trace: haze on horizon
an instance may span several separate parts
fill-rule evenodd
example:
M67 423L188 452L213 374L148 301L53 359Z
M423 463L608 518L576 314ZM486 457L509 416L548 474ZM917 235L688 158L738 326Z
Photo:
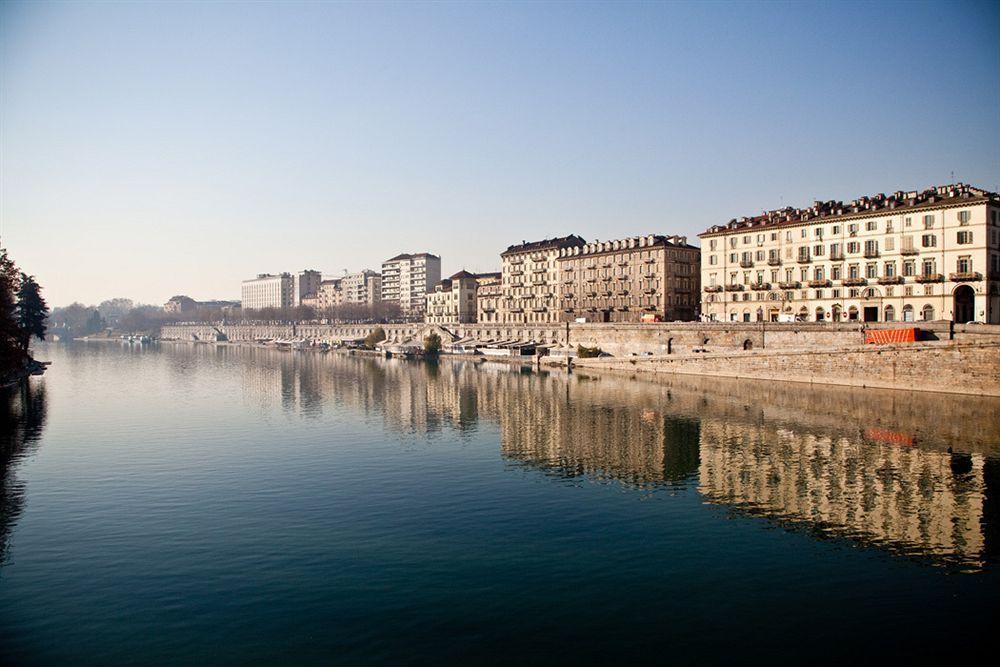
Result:
M315 268L328 273L373 268L399 252L431 251L442 256L444 276L458 270L497 270L500 252L511 243L572 233L602 239L649 233L696 235L708 226L776 207L961 181L1000 191L1000 40L1000 11L995 3L552 4L6 3L0 6L0 239L23 270L36 275L51 306L123 296L158 305L177 293L206 298L239 298L239 281L259 273Z

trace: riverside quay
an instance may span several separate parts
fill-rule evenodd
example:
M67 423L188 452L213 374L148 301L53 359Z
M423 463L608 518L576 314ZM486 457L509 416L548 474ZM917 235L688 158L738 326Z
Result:
M1000 197L995 193L961 183L924 190L867 196L850 202L816 201L812 207L800 209L788 207L718 225L702 233L702 317L719 321L925 321L945 319L960 323L973 322L1000 323Z

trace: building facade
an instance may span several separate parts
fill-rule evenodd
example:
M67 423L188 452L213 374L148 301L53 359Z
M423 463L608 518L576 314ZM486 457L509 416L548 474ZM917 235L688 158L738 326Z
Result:
M381 274L381 300L399 305L400 311L404 316L414 318L423 316L426 305L426 296L441 281L441 272L440 257L427 253L410 254L404 253L383 262Z
M586 245L585 240L575 235L534 242L526 242L508 247L501 255L501 292L500 307L497 312L497 322L507 324L561 322L560 285L558 259L562 249Z
M171 297L164 305L164 311L173 314L181 314L195 311L198 307L198 302L187 296L181 295Z
M802 321L914 321L948 319L957 322L979 321L1000 324L1000 199L997 194L963 183L913 191L864 197L849 202L825 201L804 209L785 208L715 226L702 234L702 312L705 319L724 321L774 321L795 319Z
M476 321L482 323L493 323L498 322L498 315L502 298L502 274L498 272L477 274L476 310L477 309Z
M293 276L293 306L303 305L303 298L314 295L318 291L322 278L321 272L314 270L305 270L298 273Z
M687 237L648 235L560 248L558 255L562 317L565 322L583 319L594 322L640 322L645 316L656 321L697 320L700 298L700 249L687 243Z
M439 282L434 291L426 295L425 322L442 325L469 323L475 323L477 316L477 293L478 283L476 275L463 270L446 279Z
M381 300L381 275L377 272L366 269L360 272L348 274L338 280L343 291L344 301L348 303L374 305Z
M342 305L345 301L344 291L341 286L341 279L326 279L321 281L317 291L313 294L302 299L302 304L313 308L318 311L325 311Z
M293 276L288 272L280 274L259 274L256 278L243 281L241 287L242 305L244 309L256 310L266 308L282 308L291 307L294 302L293 292L295 287Z

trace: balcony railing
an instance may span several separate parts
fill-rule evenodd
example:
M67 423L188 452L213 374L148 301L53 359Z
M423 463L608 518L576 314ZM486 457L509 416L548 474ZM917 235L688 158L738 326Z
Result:
M836 252L831 252L830 257L830 261L843 261L845 258L844 252L838 251Z
M809 280L808 284L810 288L817 288L832 287L832 282L827 279L823 279L821 280Z
M982 274L978 272L956 272L949 275L949 280L953 282L970 282L982 280Z
M876 258L880 256L879 250L866 249L863 254L865 258Z
M744 291L744 285L740 284L729 284L725 286L725 291L729 292L736 291Z
M919 249L915 247L904 247L900 249L900 254L905 255L915 255L919 254Z
M916 276L916 282L921 283L943 282L943 275L939 273L935 273L933 274L924 274Z
M768 265L773 266L779 266L783 263L780 257L769 257L768 262L767 260Z
M779 288L783 290L787 290L798 289L801 287L801 283L798 281L784 281L779 283Z
M743 268L751 268L754 266L754 262L751 260L741 260L739 265Z
M704 290L707 293L717 293L723 291L723 286L719 285L711 285L705 287Z
M804 263L811 263L812 259L810 256L803 256L801 255L797 257L797 262L801 264Z
M904 278L901 276L883 276L878 279L878 283L884 285L889 285L900 284L904 283Z
M764 290L771 290L771 283L762 282L760 283L753 283L750 285L750 289L759 291Z
M852 287L863 286L867 285L867 279L859 277L854 278L845 278L842 280L842 284L847 287Z

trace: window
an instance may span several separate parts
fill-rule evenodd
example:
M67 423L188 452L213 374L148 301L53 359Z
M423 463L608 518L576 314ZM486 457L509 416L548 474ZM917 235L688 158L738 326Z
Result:
M833 289L832 288L831 293L832 298L840 298L840 289Z
M885 247L886 251L894 251L894 237L887 237L885 240Z
M764 251L760 250L759 249L756 253L756 260L759 261L763 261L764 259Z
M823 290L819 289L815 290L815 298L818 299L822 299L823 297Z
M765 234L761 233L757 235L757 243L758 245L762 245L764 243L765 239Z
M836 235L840 234L840 226L838 225L832 227L832 235Z
M911 227L912 225L912 218L908 217L904 217L904 227Z
M814 271L814 280L823 280L825 279L823 267L816 267Z
M855 223L853 223L848 226L848 230L850 235L856 235L856 234L858 230L858 225Z
M922 276L929 276L935 274L935 261L932 259L925 259L922 264Z
M808 229L804 227L804 228L801 229L801 238L807 238L808 233Z
M923 215L923 224L925 229L930 229L933 227L935 220L935 215Z
M895 262L886 262L884 265L884 275L887 277L895 277L896 271Z
M786 242L791 242L792 240L792 233L789 229L787 232L786 230Z
M957 232L957 244L971 244L973 241L973 235L972 231L966 230Z
M866 224L866 231L877 231L878 228L877 221L872 220L874 221L867 221Z
M873 279L877 277L877 263L868 263L866 266L866 278Z
M770 240L772 241L776 241L778 236L776 232L772 232L770 236Z
M970 221L971 215L970 211L967 210L963 211L958 211L958 220L960 225L968 225Z
M903 267L903 275L906 277L910 277L914 276L915 272L915 263L913 260L904 262Z
M870 257L878 255L878 240L869 240L865 242L865 255Z
M717 240L715 239L711 239L709 243L711 251L715 251L717 248Z
M815 245L813 251L814 255L818 256L822 256L824 253L824 246L822 245Z
M747 235L743 237L743 243L745 244L749 244L751 241L751 237L748 235Z
M730 240L730 246L731 248L735 248L737 244L737 239L734 235L734 237L730 237L729 242Z
M894 321L895 317L895 311L892 305L886 305L884 312L884 320L889 322Z
M717 259L716 255L711 255L709 258L709 264L711 265L715 265Z
M855 253L859 252L860 248L860 243L855 241L847 243L847 253Z
M814 229L814 235L817 239L821 239L823 235L823 231L822 228L818 227Z
M962 273L968 273L972 271L972 262L970 256L962 256L957 259L956 268L957 272Z
M738 257L737 253L730 253L730 260L729 258L730 263L735 263L738 261Z
M936 247L936 235L932 234L926 234L922 236L922 246L925 248Z
M831 278L834 280L841 280L842 269L840 265L832 267L831 272Z
M853 279L859 278L859 265L855 264L850 264L848 270L848 278Z
M925 321L930 321L934 319L934 309L932 305L928 304L923 307L922 312L922 319Z

